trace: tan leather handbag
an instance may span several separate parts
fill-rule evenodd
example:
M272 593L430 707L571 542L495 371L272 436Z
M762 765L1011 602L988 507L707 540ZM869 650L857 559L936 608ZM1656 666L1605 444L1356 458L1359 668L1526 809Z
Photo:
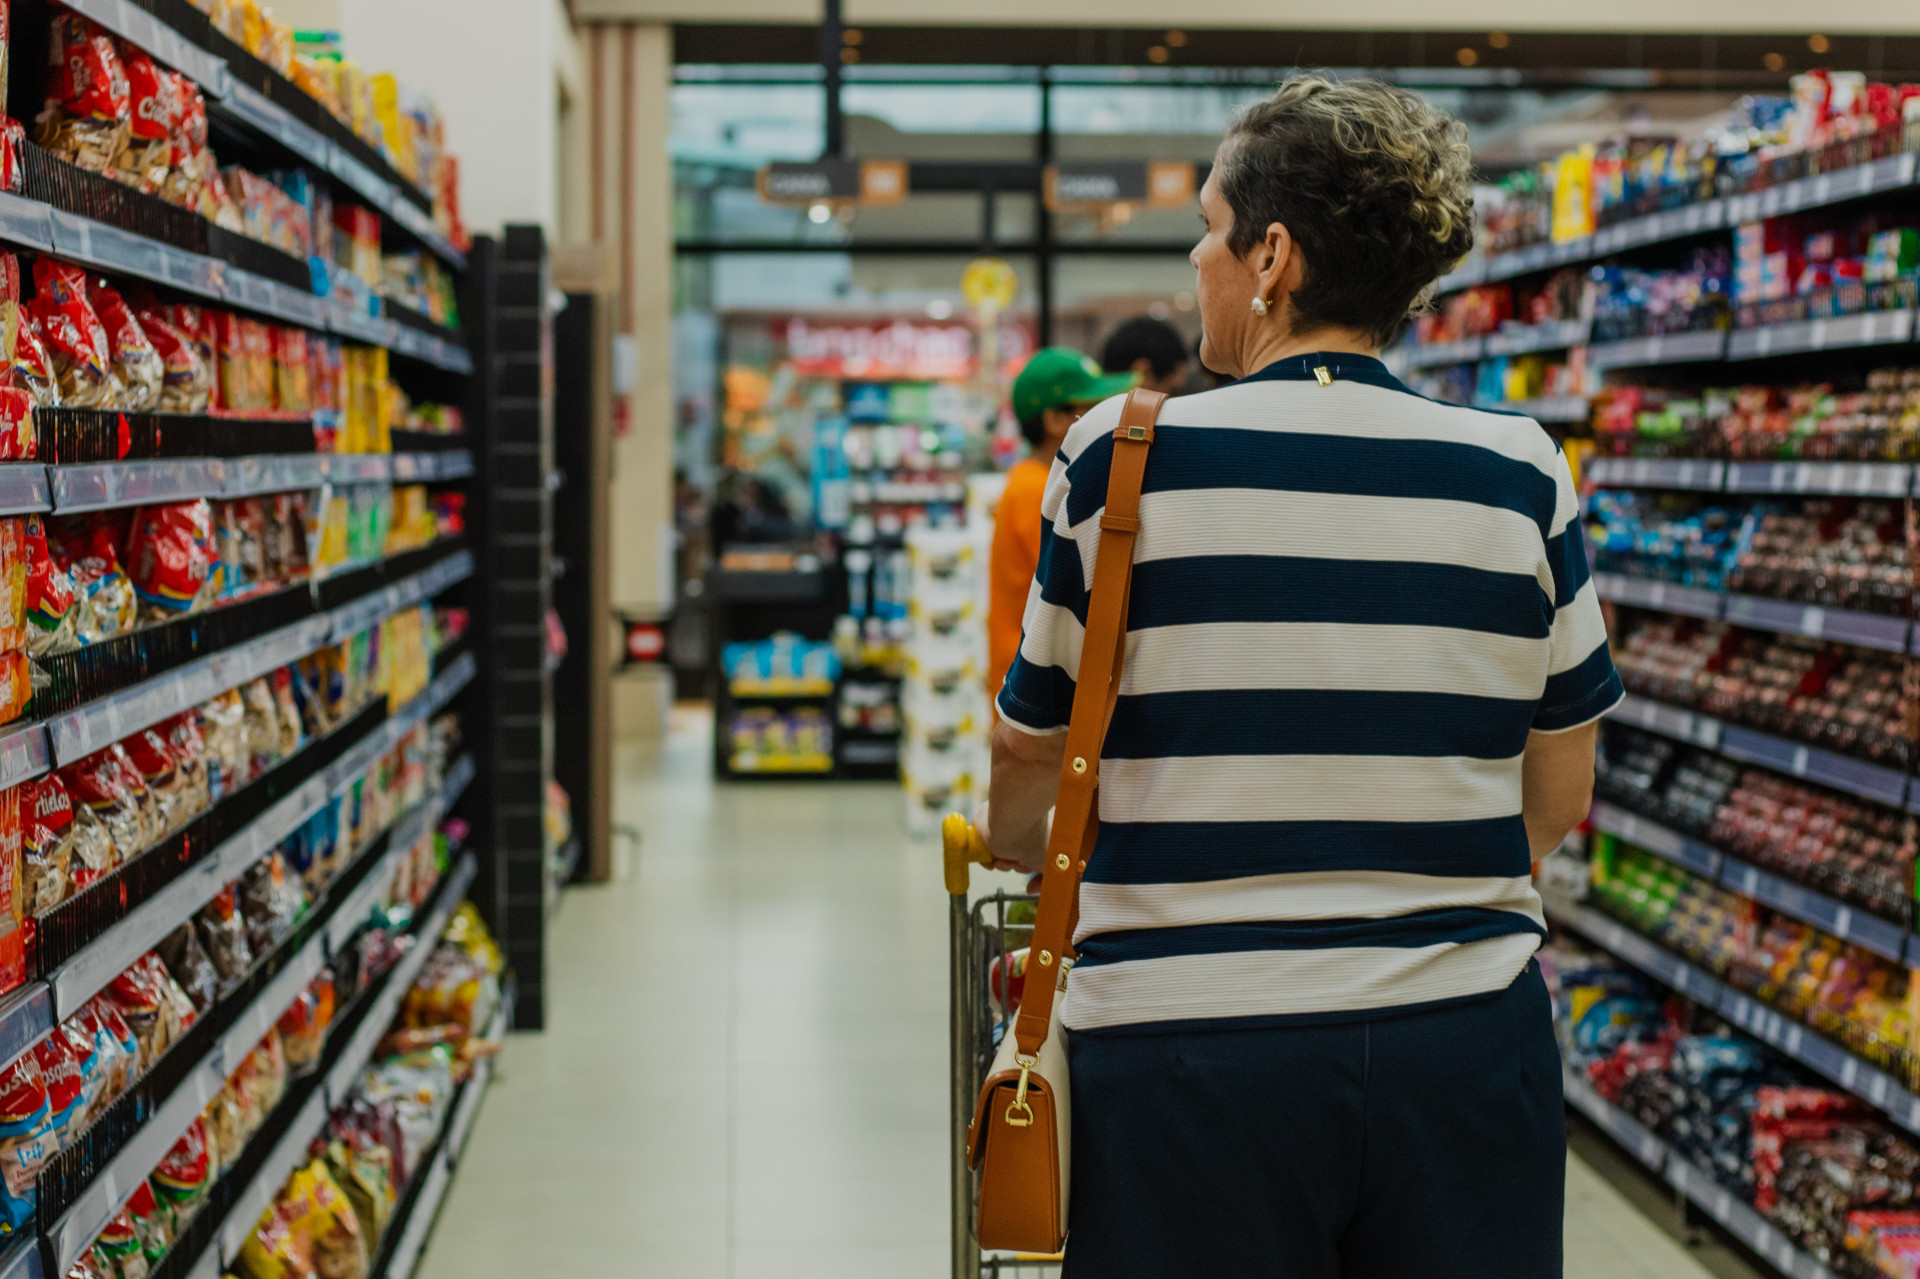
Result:
M1004 1037L979 1094L967 1137L968 1163L980 1172L976 1234L983 1249L1056 1254L1065 1245L1070 1184L1069 1074L1058 992L1065 988L1077 911L1077 889L1097 834L1098 761L1117 698L1124 657L1127 609L1144 466L1164 394L1135 388L1127 397L1116 429L1097 562L1036 921L1029 951L1024 999L1014 1027Z

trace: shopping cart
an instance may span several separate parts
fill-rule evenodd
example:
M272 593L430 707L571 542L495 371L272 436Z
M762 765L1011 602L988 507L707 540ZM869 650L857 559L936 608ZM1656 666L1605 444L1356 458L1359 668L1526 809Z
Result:
M965 817L950 813L942 823L944 880L950 898L951 1196L952 1279L1048 1279L1060 1274L1060 1257L981 1252L975 1230L977 1179L966 1162L966 1133L980 1086L1002 1035L1009 1032L1014 1009L994 998L993 977L998 973L1003 991L1011 974L1012 957L1029 945L1037 896L999 891L969 903L970 864L990 865L991 856Z

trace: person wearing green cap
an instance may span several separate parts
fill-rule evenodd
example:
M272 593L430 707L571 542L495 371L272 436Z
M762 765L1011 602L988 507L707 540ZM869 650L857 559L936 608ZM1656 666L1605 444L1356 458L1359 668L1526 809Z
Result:
M1023 619L1040 552L1042 499L1054 457L1071 427L1091 405L1132 388L1139 378L1132 372L1108 374L1094 360L1070 348L1054 346L1037 351L1018 375L1011 390L1011 408L1032 451L1011 469L997 510L990 559L988 692L996 697L1019 646Z

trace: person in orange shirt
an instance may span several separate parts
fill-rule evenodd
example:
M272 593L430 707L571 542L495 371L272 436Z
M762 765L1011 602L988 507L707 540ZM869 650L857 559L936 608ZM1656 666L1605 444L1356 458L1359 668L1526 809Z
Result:
M1012 386L1011 406L1032 451L1011 469L996 514L989 568L989 666L987 683L990 698L996 697L1020 645L1027 601L1040 555L1042 499L1054 457L1072 425L1089 406L1136 385L1136 373L1105 374L1094 360L1067 347L1049 347L1034 354Z

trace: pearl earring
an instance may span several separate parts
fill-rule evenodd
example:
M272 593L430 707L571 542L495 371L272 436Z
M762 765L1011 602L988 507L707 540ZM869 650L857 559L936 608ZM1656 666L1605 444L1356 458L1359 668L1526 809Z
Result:
M1251 308L1254 314L1258 316L1263 316L1267 315L1269 309L1268 304L1264 298L1256 296L1252 299Z

